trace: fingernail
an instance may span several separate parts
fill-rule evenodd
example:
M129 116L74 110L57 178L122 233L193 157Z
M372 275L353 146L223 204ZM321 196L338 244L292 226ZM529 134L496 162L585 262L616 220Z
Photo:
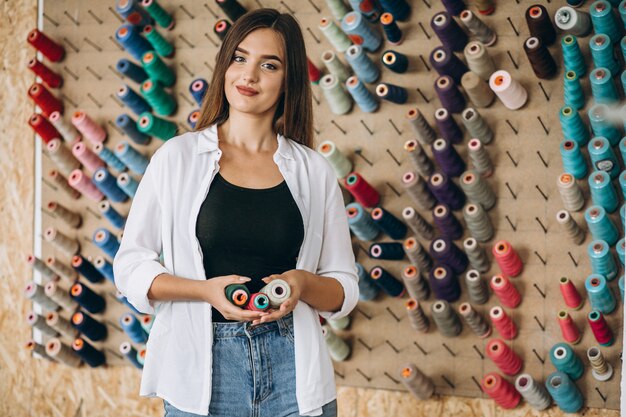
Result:
M240 277L239 280L242 281L246 281L246 282L251 280L251 278L245 277Z

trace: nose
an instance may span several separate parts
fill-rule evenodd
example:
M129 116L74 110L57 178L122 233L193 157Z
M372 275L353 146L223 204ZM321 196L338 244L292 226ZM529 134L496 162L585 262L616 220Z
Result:
M255 66L247 66L244 70L242 74L242 77L243 81L250 82L256 82L258 78L258 75L257 70Z

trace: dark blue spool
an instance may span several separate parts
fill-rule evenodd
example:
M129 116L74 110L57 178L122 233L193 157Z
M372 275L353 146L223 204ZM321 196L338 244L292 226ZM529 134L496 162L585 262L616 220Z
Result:
M142 37L137 27L129 24L123 24L116 32L116 39L135 59L141 62L143 54L153 49L152 47L146 39Z
M122 328L132 341L136 343L144 343L148 340L148 335L141 325L141 323L131 312L123 314L120 318L120 324Z
M70 296L83 308L91 313L96 314L102 312L106 307L106 299L95 292L85 285L77 282L70 288Z
M194 99L199 106L201 106L203 101L204 96L208 88L209 84L205 79L201 78L197 78L190 83L189 90Z
M450 240L459 240L463 235L463 227L459 221L445 204L438 204L433 210L433 220L440 233L440 235Z
M120 352L138 369L143 369L143 365L138 361L137 356L137 350L128 342L123 342L120 346Z
M139 145L147 145L150 140L150 136L148 136L138 130L136 121L126 114L122 114L117 117L115 122L118 127L135 143Z
M404 260L405 254L402 243L396 242L378 242L370 245L369 252L369 256L374 259L391 260Z
M428 186L432 193L439 202L447 205L453 210L461 210L466 200L465 195L457 185L452 181L448 177L444 172L437 172L429 177Z
M135 82L141 84L148 79L148 75L142 67L128 60L129 59L122 58L117 62L116 66L116 70L124 76L129 78Z
M76 341L72 344L72 348L81 359L91 367L93 368L101 366L106 363L106 359L104 353L96 348L85 340L79 337L75 340L80 340L80 344L77 344Z
M443 108L447 109L451 113L460 113L466 108L466 100L459 90L457 85L451 77L447 75L442 75L435 82L435 89Z
M72 325L84 335L92 341L96 342L107 339L108 331L106 326L92 317L83 310L73 314L71 321ZM77 321L79 317L81 321Z
M93 239L93 243L101 249L108 256L113 260L119 249L120 244L116 236L111 233L111 232L104 228L99 228L94 232Z
M380 266L374 266L370 271L370 276L377 285L385 292L390 296L395 297L402 297L405 292L404 284Z
M456 22L448 12L438 12L432 18L430 24L436 35L438 36L442 43L446 48L455 52L462 52L469 40L467 35L463 30Z
M430 251L431 256L439 263L444 264L450 267L454 273L458 275L462 273L467 269L469 262L465 253L450 240L443 237L441 237L431 242Z
M384 11L392 14L394 18L400 21L406 21L409 17L411 12L411 8L409 4L404 0L379 0L379 2Z
M93 283L98 283L104 280L104 276L97 270L93 264L81 255L75 255L72 259L72 267L88 280Z
M452 269L452 268L444 264L436 264L429 274L429 284L437 299L453 302L459 299L461 294L461 287L457 276Z
M461 85L462 76L469 70L465 64L449 49L442 46L439 46L432 50L429 56L430 63L439 75L447 75L451 77L457 85Z
M120 213L116 211L110 203L100 202L100 211L109 222L116 228L122 230L124 227L126 219Z
M394 45L398 45L402 43L403 39L403 34L401 30L398 26L393 15L394 14L385 13L381 16L380 21L382 25L385 36L387 38L388 42Z
M96 170L93 175L92 182L110 201L117 202L124 202L128 200L128 195L124 193L122 189L117 184L117 178L108 172L107 168L101 167Z
M377 207L371 212L371 217L381 230L393 239L397 240L402 239L406 236L407 230L407 226L399 219L382 207Z
M376 92L379 97L388 101L398 104L403 104L407 101L408 97L408 92L402 87L387 83L380 83L376 88Z
M357 273L359 278L358 284L359 288L359 299L362 301L370 301L376 298L380 290L379 286L374 282L366 271L360 263L356 262Z
M439 138L433 142L432 149L433 156L437 163L441 171L450 177L459 177L466 169L466 164L457 152L453 145L443 138Z
M118 98L134 112L135 114L140 115L144 112L151 112L152 110L151 106L145 101L145 99L127 85L125 85L119 89L117 93Z
M194 110L189 114L187 118L187 122L192 129L195 129L198 119L199 121L200 114L199 110Z
M396 73L405 73L407 70L409 62L407 56L398 52L389 50L383 52L381 59L383 65L391 70Z
M439 129L440 136L450 143L455 144L460 144L463 140L464 134L460 127L450 112L444 108L440 108L435 111L435 120L438 131Z

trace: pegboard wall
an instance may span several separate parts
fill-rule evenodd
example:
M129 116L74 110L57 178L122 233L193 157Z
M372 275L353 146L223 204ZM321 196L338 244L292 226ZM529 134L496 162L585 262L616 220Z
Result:
M555 184L562 169L558 146L562 136L557 113L563 102L561 50L557 41L550 49L561 70L552 80L537 80L522 49L529 32L523 14L534 1L498 1L494 15L480 17L499 34L496 45L487 49L499 69L505 69L529 91L528 103L518 111L507 110L498 100L480 112L495 133L495 140L486 147L495 165L494 175L487 180L498 196L497 205L489 213L496 231L487 251L496 240L506 239L518 250L525 266L522 275L513 281L524 297L521 306L508 312L519 327L519 335L509 344L524 359L524 370L541 382L554 370L549 359L550 347L562 339L556 316L564 306L559 290L559 277L568 276L584 296L584 280L591 272L585 248L592 238L588 235L583 246L574 246L556 222L555 213L563 207ZM397 48L385 43L371 58L381 67L383 81L407 88L410 97L404 106L383 101L377 113L362 113L356 106L345 116L332 115L319 87L313 86L317 143L331 139L353 162L356 170L381 193L381 206L399 217L404 207L413 205L400 183L402 173L414 169L402 145L414 135L403 117L410 107L416 106L434 126L434 110L441 106L432 87L437 75L428 62L429 53L440 43L430 27L430 17L444 8L438 0L417 0L412 3L411 21L399 24L406 38ZM361 302L353 314L350 329L338 333L352 345L349 360L335 364L338 384L398 390L404 389L396 374L401 363L414 362L435 384L437 394L485 397L478 384L485 373L498 370L485 354L486 342L465 328L459 337L443 338L434 328L422 335L410 327L402 300L380 295L375 301ZM116 98L115 92L124 82L138 92L140 87L114 70L119 58L133 59L115 40L115 32L122 22L111 1L56 0L43 3L41 27L48 36L64 45L67 55L61 63L45 63L65 78L61 90L51 90L64 101L66 121L77 108L86 112L108 131L107 148L127 139L113 122L122 112L137 117ZM196 107L187 87L193 79L201 77L209 81L220 42L211 29L218 19L226 17L213 1L172 0L159 2L176 18L176 26L170 32L158 27L159 32L176 46L174 58L164 60L176 71L177 83L170 90L179 104L173 118L182 133L190 129L184 120ZM91 242L94 231L101 226L119 234L98 212L96 203L83 197L73 201L46 177L55 166L45 154L41 160L41 215L39 231L51 225L81 242L81 254L90 260L103 253ZM333 48L317 27L321 17L333 17L323 0L242 0L245 8L270 7L295 14L303 29L310 59L322 69L321 53ZM601 350L616 371L610 382L596 382L589 368L577 383L590 407L619 409L622 326L622 306L607 317L617 343ZM114 284L106 282L89 286L107 298L106 313L93 316L105 322L111 335L104 343L93 343L104 350L110 364L128 363L117 353L120 342L128 339L118 325L119 316L129 308L116 301ZM353 238L357 259L367 270L378 264L399 278L408 261L376 261L368 258L368 244ZM588 300L581 310L570 312L584 338L573 348L586 364L585 350L596 343L585 319L590 307ZM380 65L380 53L388 48L409 55L409 71L396 75ZM52 199L82 214L83 224L74 230L45 210ZM41 250L37 247L34 254L43 259L50 256L69 264L69 259L40 237ZM154 137L147 147L130 143L148 158L162 142ZM484 317L498 301L493 294L487 304L475 307ZM578 39L590 66L588 37ZM562 2L542 2L552 16ZM127 215L131 202L112 204L122 214ZM579 181L587 199L587 206L591 204L586 181ZM585 225L582 211L572 214L579 224ZM467 133L464 143L456 148L466 158ZM429 316L433 296L422 306ZM496 265L482 278L486 279L499 272ZM591 96L587 79L582 80L586 95ZM463 286L463 294L453 307L468 299ZM426 219L433 219L430 213L419 211ZM616 214L612 216L615 224L621 224ZM610 284L617 294L617 280ZM60 282L69 289L70 282Z

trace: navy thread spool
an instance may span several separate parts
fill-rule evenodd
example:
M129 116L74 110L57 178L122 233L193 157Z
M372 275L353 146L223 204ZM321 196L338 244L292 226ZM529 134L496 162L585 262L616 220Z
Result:
M376 88L376 92L377 96L385 100L398 104L404 104L408 98L408 94L406 90L402 87L387 83L379 83Z
M192 129L195 129L197 123L200 118L200 112L199 110L195 110L191 112L190 112L188 116L187 117L187 122Z
M107 339L108 333L108 329L104 324L98 321L85 312L79 311L72 315L71 321L72 325L84 335L92 341L96 342Z
M379 242L371 244L369 250L369 255L372 259L391 260L403 260L405 256L402 244L397 242Z
M201 106L203 101L204 96L208 88L208 83L205 79L201 78L197 78L191 82L190 87L189 85L189 90L192 96L198 105Z
M235 22L237 19L248 11L236 0L215 0L216 3L228 17L231 21Z
M104 228L98 228L94 233L93 237L93 241L95 245L99 247L109 258L114 259L117 252L119 250L120 244L116 237L110 232Z
M379 102L377 97L369 91L365 85L358 77L353 75L348 78L346 82L346 88L359 108L364 112L369 113L376 111L379 107Z
M141 28L152 23L152 18L145 8L141 7L139 0L116 0L115 11L122 16L128 22Z
M103 256L97 256L94 260L94 264L98 271L102 273L108 280L115 284L114 278L114 274L112 264L107 261Z
M140 84L144 82L148 77L148 76L144 69L140 66L128 60L128 59L123 58L117 61L116 70L122 75L131 79L136 83Z
M359 299L362 301L370 301L376 298L380 290L379 288L371 278L360 263L356 262L357 274L359 278L358 282L359 290Z
M452 51L445 47L439 46L432 50L429 57L430 63L439 75L448 75L454 80L456 84L460 84L464 74L470 70L467 67Z
M70 296L83 308L93 314L103 312L106 307L106 302L105 298L101 296L86 286L78 282L77 282L70 288Z
M346 212L350 229L357 238L364 241L372 241L379 235L380 231L378 226L360 203L356 202L352 202L346 206Z
M381 58L382 63L388 68L392 71L396 73L405 73L407 70L409 62L407 56L398 52L390 50L386 50L383 54Z
M369 57L365 52L362 46L358 45L351 45L346 52L346 59L359 79L367 83L373 83L379 79L380 75L380 70Z
M105 364L106 360L105 356L103 352L97 349L92 345L83 339L79 337L74 340L72 344L72 348L81 359L91 367L93 368L101 366Z
M464 110L466 102L464 97L453 80L450 76L445 75L439 77L435 82L435 89L443 108L447 109L451 113L460 113Z
M143 54L153 49L152 46L146 39L142 37L137 27L133 25L123 24L116 32L116 39L136 60L141 61Z
M383 31L389 43L393 45L400 45L403 40L403 34L402 32L396 23L394 17L391 13L383 13L380 18L380 22L383 28Z
M430 243L430 255L438 262L449 266L456 275L461 274L467 269L469 262L467 255L450 240L444 237L440 237Z
M106 168L102 167L97 169L94 174L92 181L101 192L110 200L114 202L124 202L128 200L128 196L118 187L117 182L117 178L108 172Z
M467 6L465 5L463 0L442 0L442 3L449 14L453 16L458 16L461 12L467 8Z
M148 335L141 325L141 322L131 313L129 312L122 315L119 320L121 326L124 331L133 342L138 343L144 343L148 340Z
M231 27L231 23L228 20L224 19L219 19L215 24L213 29L214 33L219 39L223 41L226 36L227 33Z
M139 145L146 145L150 142L150 137L144 134L138 130L136 125L136 121L132 119L129 115L125 114L121 114L116 118L115 123L133 142Z
M549 79L555 76L557 72L557 65L549 51L540 38L532 36L526 39L524 43L524 50L532 68L536 76L541 79Z
M428 181L428 187L434 196L438 201L447 205L453 210L459 210L464 206L466 198L462 191L454 182L449 179L447 175L441 172L437 172L430 177Z
M125 84L118 89L116 94L119 99L126 105L136 114L138 115L144 112L151 112L152 110L151 106L146 102L144 98Z
M400 21L404 21L408 20L411 12L411 8L406 0L379 0L379 2L385 12L387 12Z
M435 112L435 121L441 137L445 139L449 142L453 144L458 144L462 142L464 135L460 127L456 121L448 110L444 108L438 108Z
M450 240L456 240L461 238L463 234L463 228L460 222L446 205L442 204L438 204L433 210L433 218L435 225L442 236Z
M556 39L556 32L551 20L549 13L543 5L536 4L531 6L526 10L525 15L526 21L529 29L530 35L540 38L546 46L552 45Z
M390 296L400 298L405 294L405 289L403 284L399 280L384 269L379 266L374 266L370 271L369 275L380 288L386 293Z
M463 30L449 14L445 12L439 12L433 16L430 22L431 27L446 48L455 52L462 52L469 39L467 35Z
M444 264L440 264L435 266L431 271L429 277L429 284L437 299L453 302L459 299L461 294L461 290L458 278L450 267Z
M76 255L72 257L71 264L72 267L88 280L93 283L98 283L104 280L104 276L95 268L95 266L81 255Z
M381 230L394 240L402 239L406 236L407 230L407 226L402 221L386 210L381 207L377 207L372 210L371 217Z
M128 342L124 342L120 344L119 350L122 355L127 358L129 362L133 364L137 369L142 369L143 365L137 360L137 350Z
M440 170L448 176L451 177L459 177L465 170L467 166L456 150L449 142L442 138L438 138L433 144L432 149L433 156L439 166Z

